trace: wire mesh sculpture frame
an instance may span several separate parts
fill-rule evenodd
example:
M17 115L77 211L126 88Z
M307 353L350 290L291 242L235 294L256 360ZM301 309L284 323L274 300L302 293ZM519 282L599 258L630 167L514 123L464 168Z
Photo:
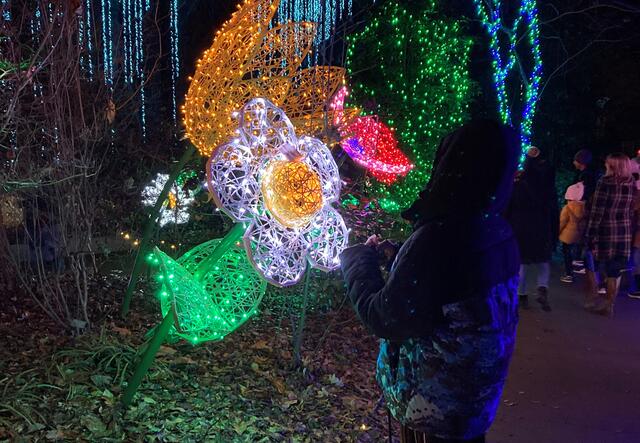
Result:
M160 295L161 309L164 316L173 312L177 321L170 332L195 344L211 340L220 340L243 324L255 313L266 289L266 283L255 271L248 261L241 245L235 244L228 248L210 268L206 261L220 245L221 239L213 239L194 248L175 261L157 249L155 255L161 267L160 279L162 283ZM207 269L201 269L203 263Z
M172 186L168 196L161 209L158 218L158 222L160 226L164 226L170 223L181 224L187 223L190 217L189 210L190 205L195 201L195 197L188 191L184 190L184 184L180 185L177 181ZM169 175L159 173L142 192L142 205L149 207L153 207L161 194L164 187L169 179Z
M325 128L325 109L327 102L344 81L346 71L342 68L324 66L299 69L311 49L316 33L316 25L308 22L281 24L269 30L269 26L280 1L246 0L242 6L216 35L212 45L199 61L183 106L184 121L189 138L202 155L209 156L213 150L233 135L232 113L240 109L248 100L258 97L265 97L285 110L298 130L307 134L316 134Z
M250 261L261 276L276 286L289 286L299 282L305 271L308 262L312 267L326 271L335 270L339 265L339 255L347 246L349 232L341 216L331 205L339 199L341 185L338 168L328 148L319 140L309 137L297 138L293 126L283 111L266 99L258 98L248 102L238 114L239 123L235 139L214 151L207 165L209 190L216 205L237 222L251 222L244 236L244 245ZM274 208L269 206L272 199L292 199L289 195L282 195L268 189L268 183L272 182L268 176L275 169L268 166L274 162L281 163L286 162L303 162L305 167L316 175L320 182L320 189L312 187L295 191L318 193L301 200L321 198L322 202L312 213L301 213L288 224L274 216ZM299 157L292 160L284 153L293 149ZM274 193L271 199L264 198L269 191Z

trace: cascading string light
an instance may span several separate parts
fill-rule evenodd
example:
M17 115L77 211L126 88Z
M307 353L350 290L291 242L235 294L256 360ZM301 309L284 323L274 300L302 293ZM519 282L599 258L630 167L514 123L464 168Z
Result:
M319 31L315 43L317 45L324 41L329 40L337 22L346 15L351 15L353 6L353 0L284 0L279 4L278 15L280 21L292 20L297 22L308 21L318 23L319 27ZM314 55L317 63L317 51Z
M520 165L524 162L526 149L531 146L532 125L539 96L540 83L542 75L542 59L540 47L538 13L536 0L522 0L516 17L513 22L511 28L507 28L501 13L501 0L493 0L489 3L479 0L473 0L476 7L476 11L484 27L489 35L489 50L492 57L492 69L500 117L505 124L514 125L511 109L509 105L510 99L507 91L506 82L509 76L513 71L519 56L516 48L519 38L519 32L521 25L526 27L524 33L528 40L533 66L524 83L524 101L519 125L522 150ZM499 36L500 31L508 33L509 39L507 51L507 62L503 60Z
M85 68L87 71L89 76L89 80L93 82L94 76L93 49L93 39L92 24L93 24L91 11L92 7L92 0L85 0L83 9L86 37L86 63Z
M179 28L178 5L178 0L171 0L170 7L170 28L171 50L172 87L172 116L174 125L177 125L177 83L180 73L179 42Z
M1 0L0 7L1 5L2 12L2 16L4 21L8 22L12 21L12 16L10 8L9 0Z
M401 147L415 167L402 179L392 186L375 185L372 190L384 210L394 212L406 207L414 201L427 182L431 173L433 158L441 138L468 119L468 107L473 94L472 83L468 69L472 43L470 39L463 37L460 22L448 19L440 19L436 13L439 1L429 0L419 12L411 13L396 1L380 3L378 12L367 26L361 32L348 37L347 68L351 75L353 87L351 97L355 103L367 106L367 112L379 115L390 128L394 128ZM377 60L373 70L371 60Z
M0 9L4 25L9 27L9 24L12 20L11 8L10 7L9 0L0 0ZM15 154L18 147L17 138L17 133L15 128L9 128L9 137L10 141L11 151ZM7 87L7 83L3 80L0 80L0 86L5 87L12 89L11 83ZM9 160L12 163L16 160L13 158ZM0 55L2 55L1 48L0 46Z
M136 70L138 79L140 86L140 113L142 136L143 140L146 140L146 92L145 88L146 78L145 67L143 30L144 0L134 0L135 2L134 8L135 12L135 28Z
M133 84L133 59L132 61L133 54L132 23L132 18L133 16L131 8L132 4L132 0L121 0L123 27L123 37L124 43L123 47L124 55L124 77L125 83Z
M111 91L113 88L113 44L111 0L101 0L102 22L102 33L103 55L103 67L104 83Z

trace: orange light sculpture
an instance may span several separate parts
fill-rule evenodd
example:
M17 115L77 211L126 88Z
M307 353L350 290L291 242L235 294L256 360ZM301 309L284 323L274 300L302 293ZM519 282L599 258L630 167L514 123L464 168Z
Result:
M183 110L187 135L202 155L207 156L232 135L235 127L231 116L252 98L265 97L285 111L298 131L307 134L316 134L325 128L325 105L344 81L345 72L343 68L321 66L299 69L302 63L309 53L316 33L316 25L308 22L280 24L269 30L269 25L279 5L279 0L246 0L216 34L212 45L198 62L197 67L187 94Z

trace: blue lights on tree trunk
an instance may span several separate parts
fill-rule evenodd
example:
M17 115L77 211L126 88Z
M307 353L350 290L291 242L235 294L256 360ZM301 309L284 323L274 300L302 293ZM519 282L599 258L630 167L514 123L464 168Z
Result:
M521 164L525 157L525 150L531 145L532 125L539 96L540 82L542 75L542 58L540 49L538 11L535 0L521 0L517 15L513 22L511 27L506 26L501 9L501 0L473 0L478 15L489 36L489 50L492 57L493 78L497 96L499 113L502 121L515 127L518 124L523 151L521 158ZM512 102L507 91L506 82L510 75L516 71L519 75L524 97L521 116L518 122L514 121L512 110L510 106ZM528 42L531 58L532 67L528 73L520 58L517 48L518 43L526 38ZM508 37L508 45L504 54L499 34L501 32Z

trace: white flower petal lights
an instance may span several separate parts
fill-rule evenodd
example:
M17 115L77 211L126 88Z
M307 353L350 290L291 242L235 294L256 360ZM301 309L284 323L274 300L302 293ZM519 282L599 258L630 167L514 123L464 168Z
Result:
M185 191L182 186L174 183L168 196L163 205L158 218L158 222L160 226L164 226L169 223L183 224L189 222L189 216L188 207L193 203L195 199L189 191ZM160 172L142 192L142 204L145 206L154 206L169 178L169 174L161 174Z
M269 282L277 286L290 286L300 281L309 262L312 267L326 271L335 270L339 265L339 255L347 246L349 232L341 216L331 205L339 199L341 184L338 169L329 149L318 139L307 137L298 138L290 121L283 111L266 99L258 98L249 101L238 114L239 126L234 139L215 150L207 165L209 190L217 206L237 222L250 222L244 237L244 245L252 265Z

